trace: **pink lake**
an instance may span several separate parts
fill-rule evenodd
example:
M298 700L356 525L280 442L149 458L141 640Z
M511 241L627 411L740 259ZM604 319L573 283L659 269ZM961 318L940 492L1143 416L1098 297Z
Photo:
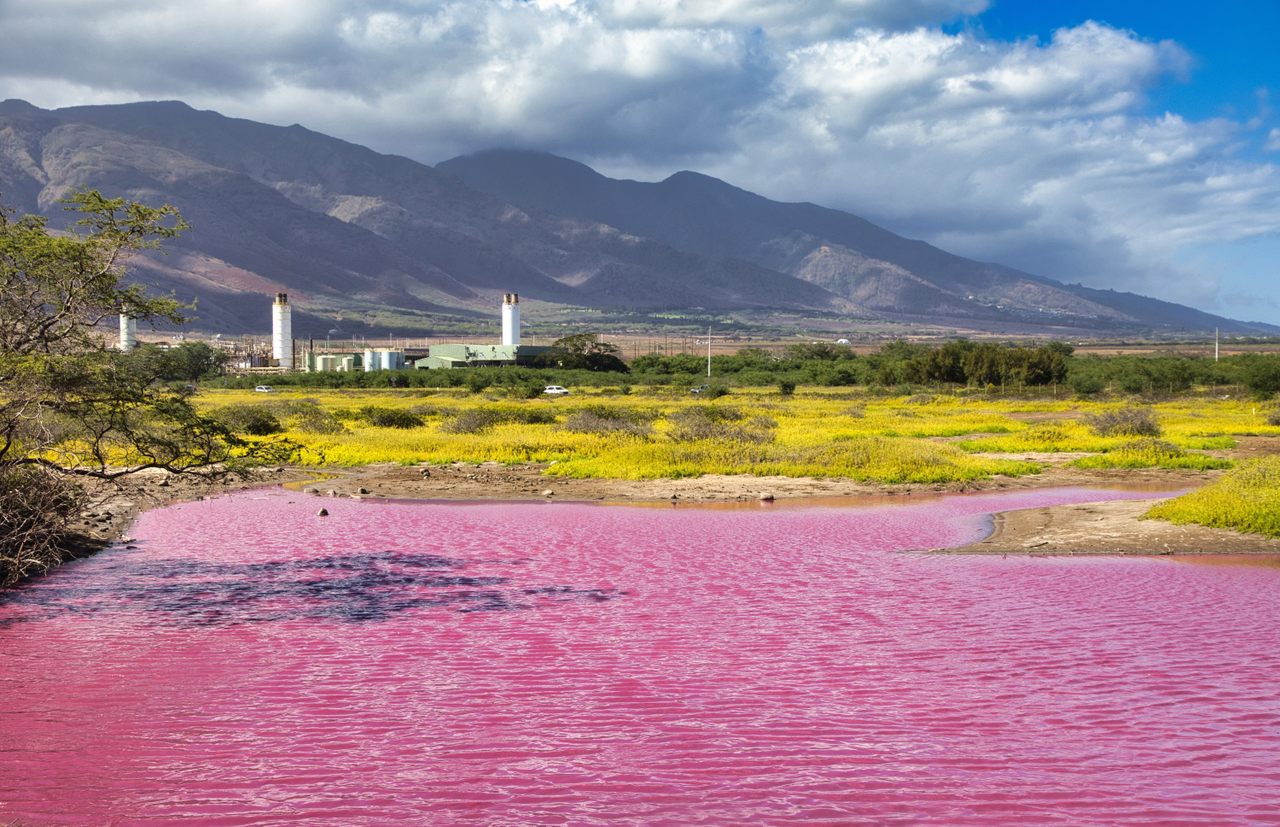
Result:
M0 825L439 825L456 824L1195 825L1280 824L1280 568L1194 565L1156 558L1014 558L926 555L907 550L963 544L985 533L991 511L1144 494L1063 489L941 498L862 507L640 508L569 504L371 503L257 491L150 512L135 526L133 548L116 547L0 597Z

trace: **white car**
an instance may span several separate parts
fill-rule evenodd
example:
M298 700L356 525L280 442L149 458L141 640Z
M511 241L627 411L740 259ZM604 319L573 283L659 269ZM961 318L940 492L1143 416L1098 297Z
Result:
M274 392L273 387L268 385L259 385L254 388L254 392L265 393L270 393Z
M562 386L556 385L549 385L544 388L543 395L566 395L570 393L570 391Z

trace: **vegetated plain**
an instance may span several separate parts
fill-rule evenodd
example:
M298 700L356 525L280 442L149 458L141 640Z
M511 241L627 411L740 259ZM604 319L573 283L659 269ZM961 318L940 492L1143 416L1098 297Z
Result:
M280 388L270 397L244 390L205 389L198 404L242 430L287 438L300 445L299 459L308 465L350 467L381 463L441 465L455 463L541 464L549 477L645 480L714 474L842 478L877 484L959 484L1039 474L1051 467L1098 471L1100 481L1122 479L1123 470L1106 477L1107 469L1180 469L1209 472L1238 466L1232 456L1242 437L1280 437L1270 403L1195 393L1167 400L1012 398L975 389L890 396L859 388L798 388L736 387L711 401L673 386L579 388L564 398L526 398L511 389L350 389ZM1238 497L1238 505L1211 524L1278 535L1280 526L1257 517L1256 510L1275 506L1270 497ZM1214 483L1213 491L1236 491L1241 485L1279 487L1274 472L1255 478L1246 459L1241 469ZM1173 504L1155 512L1167 517Z

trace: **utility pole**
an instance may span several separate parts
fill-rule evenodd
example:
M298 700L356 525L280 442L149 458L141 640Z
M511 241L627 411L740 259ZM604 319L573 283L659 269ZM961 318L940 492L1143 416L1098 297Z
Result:
M710 325L708 328L707 341L707 377L710 378L712 374L712 329Z
M1219 361L1220 350L1219 345L1219 328L1215 328L1215 364Z

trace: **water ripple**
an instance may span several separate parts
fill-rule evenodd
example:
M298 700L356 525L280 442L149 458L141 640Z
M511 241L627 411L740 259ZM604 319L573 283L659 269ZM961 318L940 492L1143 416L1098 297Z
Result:
M149 513L136 528L137 544L76 563L5 597L0 616L0 823L51 824L446 824L1235 825L1280 823L1280 692L1280 569L1184 566L1158 559L1017 559L934 557L896 551L964 542L979 534L990 510L1096 497L1086 491L953 498L877 508L729 512L530 505L386 505L333 501L326 519L297 494L246 494Z

